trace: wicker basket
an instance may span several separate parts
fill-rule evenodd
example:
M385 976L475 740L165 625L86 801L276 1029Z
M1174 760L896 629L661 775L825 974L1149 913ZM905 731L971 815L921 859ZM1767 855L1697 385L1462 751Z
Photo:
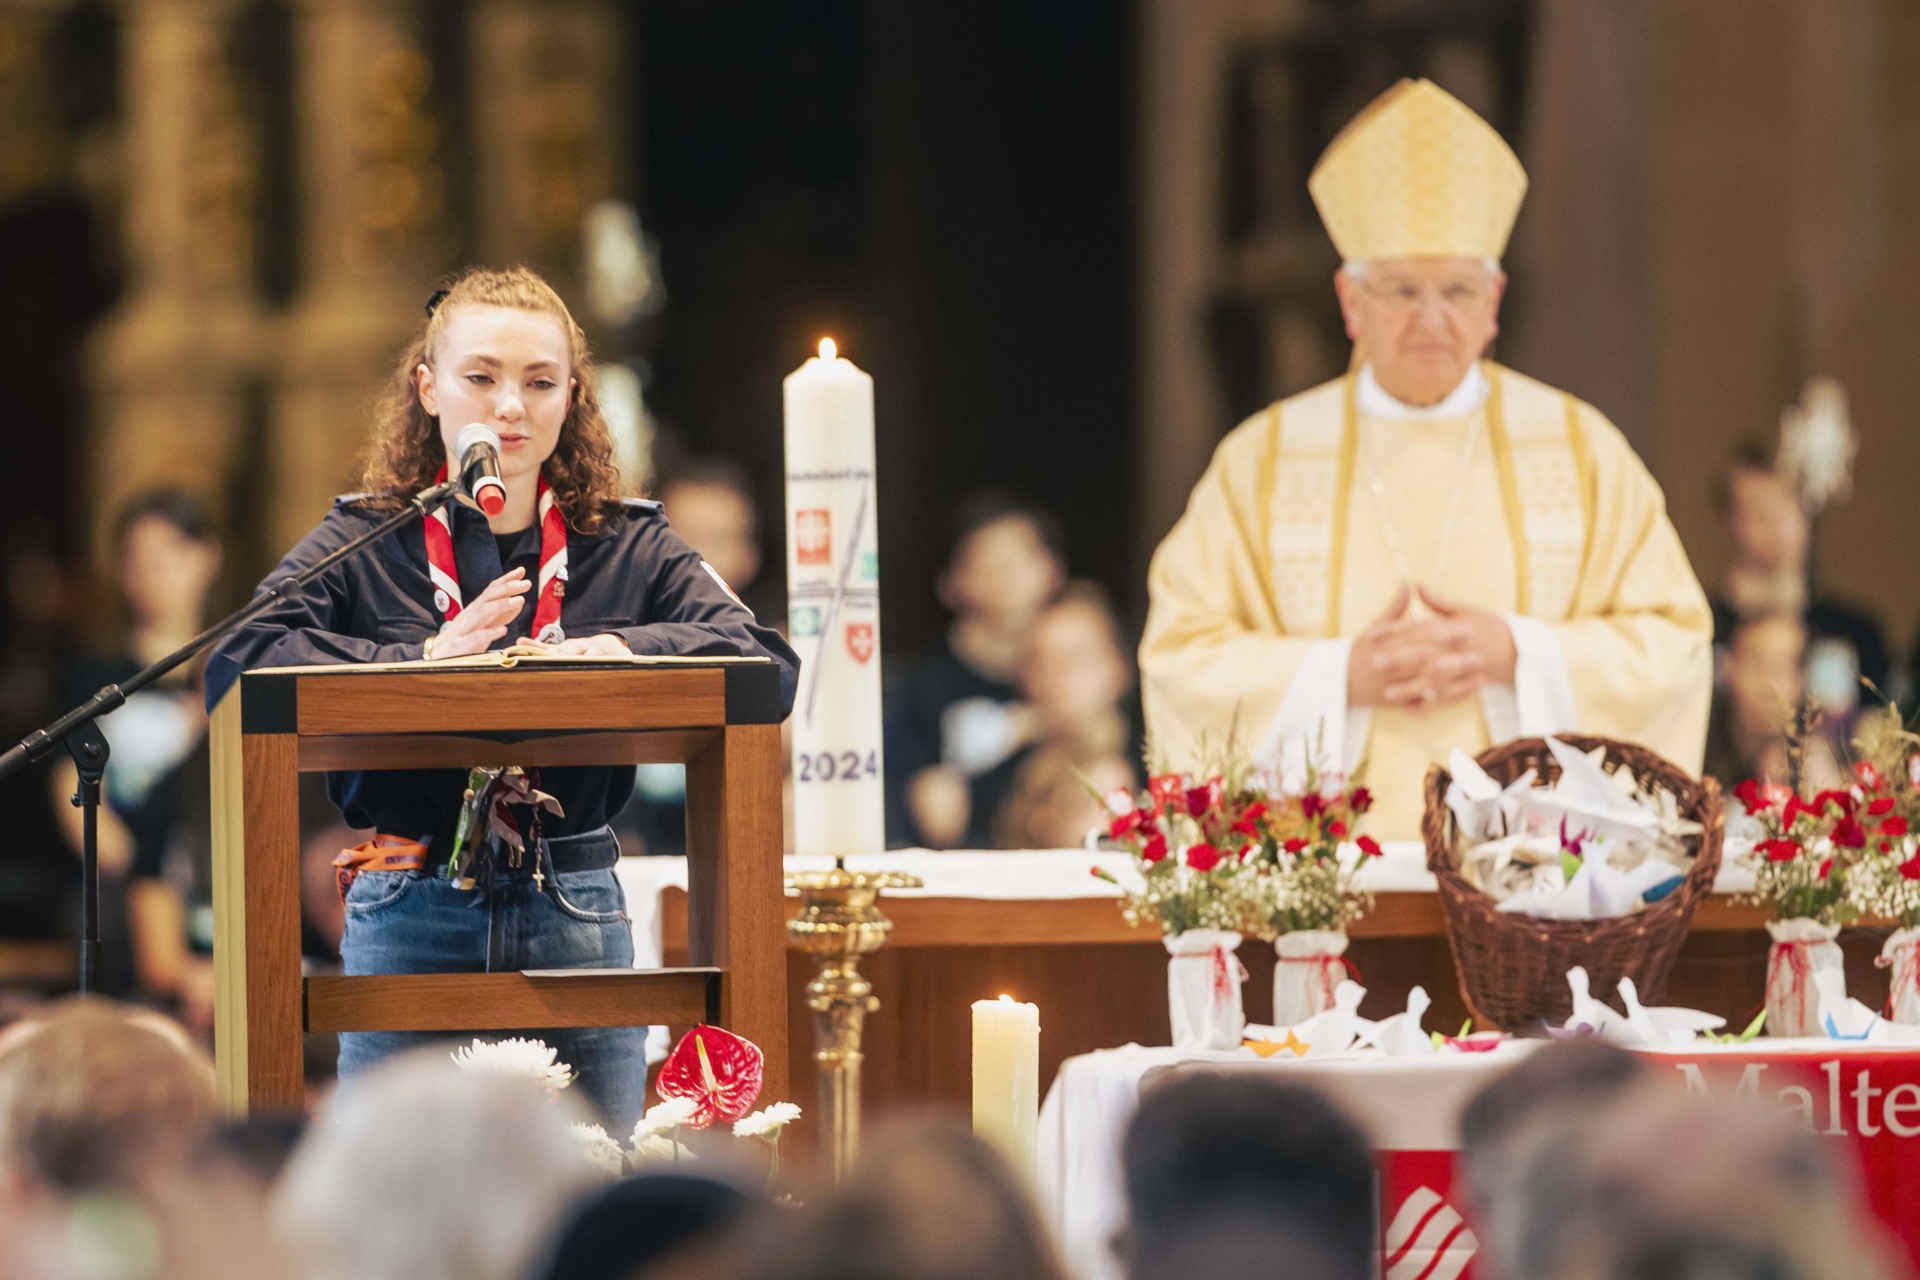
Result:
M1592 921L1548 920L1498 912L1492 899L1465 879L1454 860L1454 819L1444 800L1451 777L1442 766L1431 767L1426 778L1423 830L1429 868L1435 876L1464 999L1477 1024L1516 1032L1544 1019L1556 1025L1571 1015L1571 995L1565 975L1574 964L1586 967L1594 994L1613 1003L1619 979L1632 976L1644 1002L1657 1003L1697 905L1712 889L1720 863L1725 820L1717 781L1697 780L1642 746L1600 738L1564 734L1559 740L1584 751L1604 746L1609 767L1626 766L1643 782L1654 781L1677 798L1680 813L1703 826L1693 866L1682 886L1657 902L1622 917ZM1502 785L1534 767L1544 785L1557 780L1559 769L1542 738L1521 739L1483 752L1476 762Z

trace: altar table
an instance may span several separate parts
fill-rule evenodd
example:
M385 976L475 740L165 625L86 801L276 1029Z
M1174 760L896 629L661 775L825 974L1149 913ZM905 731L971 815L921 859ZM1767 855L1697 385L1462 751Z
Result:
M1348 1112L1367 1132L1379 1157L1384 1280L1456 1280L1469 1270L1480 1245L1452 1197L1459 1112L1479 1088L1543 1042L1516 1040L1485 1054L1438 1054L1422 1058L1262 1059L1245 1049L1225 1053L1131 1046L1074 1057L1063 1064L1040 1114L1039 1191L1075 1280L1120 1280L1122 1273L1109 1244L1125 1217L1120 1145L1142 1092L1170 1072L1204 1070L1260 1072L1315 1087ZM1763 1040L1747 1045L1637 1051L1691 1090L1729 1099L1740 1093L1783 1108L1797 1122L1848 1147L1857 1161L1873 1214L1890 1227L1916 1262L1920 1260L1920 1051L1907 1047L1840 1046L1831 1040Z
M1169 1044L1164 951L1153 928L1131 929L1120 916L1115 887L1091 876L1092 865L1125 868L1127 856L1074 850L934 853L916 849L853 859L856 868L907 870L925 879L926 889L887 893L880 904L896 925L886 949L862 962L883 1005L866 1023L865 1097L872 1117L897 1104L938 1102L964 1108L970 1097L970 1004L1005 993L1040 1006L1043 1090L1064 1059L1117 1044ZM1363 1013L1374 1018L1398 1011L1412 985L1423 985L1434 1000L1427 1025L1453 1031L1466 1019L1432 881L1419 844L1391 844L1364 872L1376 895L1374 909L1354 926L1350 958L1369 994ZM1728 896L1747 884L1729 856L1712 897L1702 903L1665 996L1666 1001L1711 1010L1742 1026L1757 1012L1765 980L1765 912ZM685 954L684 861L674 858L626 858L618 866L634 925L638 964ZM802 990L815 971L809 956L789 951L789 1048L794 1100L808 1104L813 1030ZM1868 929L1844 933L1849 989L1872 1005L1886 995L1886 971L1872 968L1883 938ZM1271 999L1272 951L1251 941L1239 953L1250 974L1244 998L1250 1021L1266 1021ZM790 870L825 866L822 860L788 859Z

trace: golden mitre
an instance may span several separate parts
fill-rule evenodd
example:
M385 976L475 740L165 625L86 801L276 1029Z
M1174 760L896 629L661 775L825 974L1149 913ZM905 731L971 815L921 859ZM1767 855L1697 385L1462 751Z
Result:
M1416 257L1501 257L1528 185L1525 170L1500 134L1463 103L1428 80L1403 79L1360 112L1330 144L1308 179L1309 190L1339 254L1347 261Z

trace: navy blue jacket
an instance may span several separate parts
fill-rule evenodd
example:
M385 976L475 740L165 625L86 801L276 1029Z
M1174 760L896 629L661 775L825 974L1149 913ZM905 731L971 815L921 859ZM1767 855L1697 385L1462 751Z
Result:
M783 637L730 597L687 544L671 531L657 503L629 500L623 511L592 537L569 531L567 585L560 619L568 637L618 634L636 654L765 656L780 666L783 710L791 710L800 662ZM416 522L350 558L220 643L209 660L205 686L210 709L245 669L264 667L415 660L444 621L434 608L421 526ZM329 792L350 825L410 838L451 836L466 782L463 770L337 772L329 776ZM542 784L565 807L565 819L546 819L546 834L557 836L598 829L619 811L633 792L634 769L629 765L543 769ZM538 526L526 530L503 566L497 542L483 516L466 508L450 507L455 555L463 598L473 600L493 580L517 564L537 580ZM387 516L344 497L266 580L269 584L312 564ZM534 609L530 592L520 615L492 648L504 648L527 637Z

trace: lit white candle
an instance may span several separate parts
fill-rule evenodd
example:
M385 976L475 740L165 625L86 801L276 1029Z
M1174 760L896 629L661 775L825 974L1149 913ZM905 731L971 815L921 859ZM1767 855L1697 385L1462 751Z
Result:
M873 393L872 377L838 355L832 339L823 339L818 354L784 380L790 642L802 661L800 683L791 721L795 802L795 853L832 856L881 852L885 847L882 772L880 647Z
M973 1125L975 1133L997 1146L1015 1168L1028 1177L1034 1177L1039 1105L1038 1055L1039 1025L1037 1006L1003 995L997 1000L984 1000L973 1003Z

